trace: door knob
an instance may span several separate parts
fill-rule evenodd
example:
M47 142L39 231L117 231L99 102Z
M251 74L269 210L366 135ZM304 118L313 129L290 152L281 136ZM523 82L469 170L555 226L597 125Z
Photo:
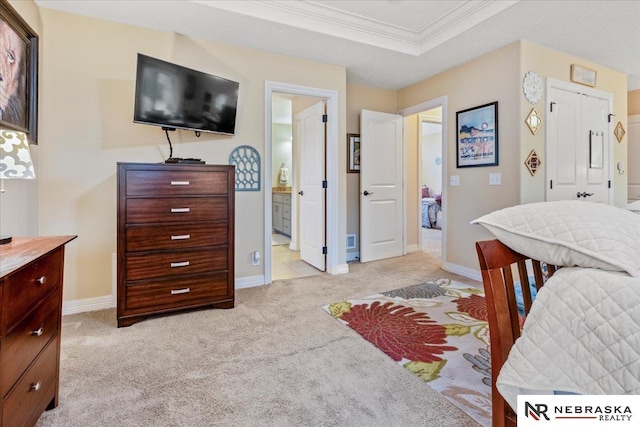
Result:
M375 193L372 192L368 192L366 189L363 193L364 196L367 196Z
M595 193L591 193L581 192L583 193L578 192L577 195L578 198L584 197L585 198L593 195Z
M297 193L302 196L303 196L303 191L302 190Z

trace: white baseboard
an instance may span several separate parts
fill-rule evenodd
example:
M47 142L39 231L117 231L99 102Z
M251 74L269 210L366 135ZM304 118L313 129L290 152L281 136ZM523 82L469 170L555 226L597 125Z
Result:
M338 265L333 268L329 269L327 269L327 273L332 274L330 275L346 274L350 271L349 270L348 264L344 264Z
M359 261L360 258L359 251L354 251L356 252L347 252L346 257L346 261L349 262L355 261Z
M482 282L482 276L480 271L459 265L451 263L445 263L442 267L443 270L453 273L478 281Z
M408 245L406 248L406 253L411 253L418 252L422 250L420 246L418 245Z
M235 279L235 289L241 289L255 287L265 285L265 280L264 275L255 275L257 276L252 276L240 278Z
M114 300L111 294L106 296L90 298L79 300L65 301L63 302L62 313L64 315L74 314L105 309L111 308L115 307Z

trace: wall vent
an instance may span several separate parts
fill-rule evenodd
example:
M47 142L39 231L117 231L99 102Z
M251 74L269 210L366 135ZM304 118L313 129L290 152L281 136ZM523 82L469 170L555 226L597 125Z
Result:
M348 234L347 236L346 249L355 249L357 245L356 238L356 234Z

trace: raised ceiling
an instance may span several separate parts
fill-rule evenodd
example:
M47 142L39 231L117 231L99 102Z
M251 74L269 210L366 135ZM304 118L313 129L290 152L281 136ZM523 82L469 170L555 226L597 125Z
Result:
M518 40L525 40L597 63L627 74L629 90L640 89L640 29L640 1L555 0L535 1L451 1L441 0L310 1L296 0L280 1L148 0L126 1L100 0L85 1L69 0L35 0L39 6L157 30L170 31L189 36L214 40L346 67L348 83L391 89L402 88Z

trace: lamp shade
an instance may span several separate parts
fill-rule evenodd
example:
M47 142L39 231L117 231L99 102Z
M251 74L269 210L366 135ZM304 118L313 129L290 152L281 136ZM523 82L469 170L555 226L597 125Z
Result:
M33 164L31 158L27 136L24 132L12 130L0 129L0 179L35 179L35 174Z

